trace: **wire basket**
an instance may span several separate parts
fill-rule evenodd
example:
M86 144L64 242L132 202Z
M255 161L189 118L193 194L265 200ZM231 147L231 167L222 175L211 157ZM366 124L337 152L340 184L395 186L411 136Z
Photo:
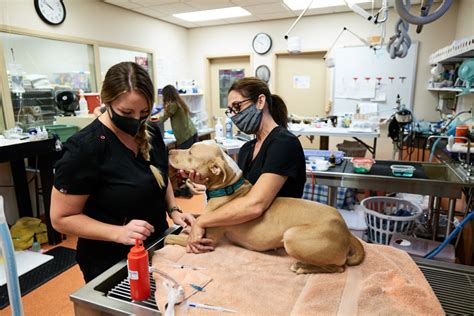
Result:
M414 228L415 220L422 215L422 211L421 207L409 201L397 198L387 197L370 197L365 199L360 203L365 213L365 217L368 228L368 241L375 243L388 245L393 234L398 233L408 235L412 234Z

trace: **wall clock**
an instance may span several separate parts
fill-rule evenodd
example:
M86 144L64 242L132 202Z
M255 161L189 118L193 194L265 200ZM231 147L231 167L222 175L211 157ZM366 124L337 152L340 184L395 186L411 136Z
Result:
M268 66L264 65L261 65L256 68L255 75L256 77L268 83L270 79L270 70Z
M265 54L271 49L272 45L272 40L270 36L268 34L264 33L258 33L254 38L252 44L253 49L257 54L261 54L261 55Z
M58 25L64 22L66 15L66 9L64 4L62 0L34 0L35 9L40 18L46 23L52 25Z

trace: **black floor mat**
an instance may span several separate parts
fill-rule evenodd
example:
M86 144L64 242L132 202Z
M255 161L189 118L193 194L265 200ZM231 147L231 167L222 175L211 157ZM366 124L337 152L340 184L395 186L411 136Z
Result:
M59 246L58 246L45 253L54 257L53 259L19 277L21 294L23 296L60 274L76 264L76 250ZM9 304L7 285L0 286L0 309L6 308Z

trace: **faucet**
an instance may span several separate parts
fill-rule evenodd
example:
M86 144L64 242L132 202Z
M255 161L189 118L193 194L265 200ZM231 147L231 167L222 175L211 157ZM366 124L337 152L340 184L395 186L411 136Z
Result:
M467 168L471 169L470 168L470 153L471 141L469 138L462 136L448 136L436 135L432 135L428 137L427 142L426 148L429 149L430 149L430 140L432 139L436 139L440 138L443 139L448 139L451 137L454 139L461 139L467 141L468 144L467 149L466 160Z

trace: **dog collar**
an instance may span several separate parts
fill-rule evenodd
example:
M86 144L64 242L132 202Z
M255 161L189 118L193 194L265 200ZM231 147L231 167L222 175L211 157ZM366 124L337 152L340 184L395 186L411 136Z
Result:
M242 186L244 182L244 178L242 176L237 182L232 185L220 189L209 191L211 190L206 190L207 199L210 200L208 199L219 197L232 195L236 190Z

